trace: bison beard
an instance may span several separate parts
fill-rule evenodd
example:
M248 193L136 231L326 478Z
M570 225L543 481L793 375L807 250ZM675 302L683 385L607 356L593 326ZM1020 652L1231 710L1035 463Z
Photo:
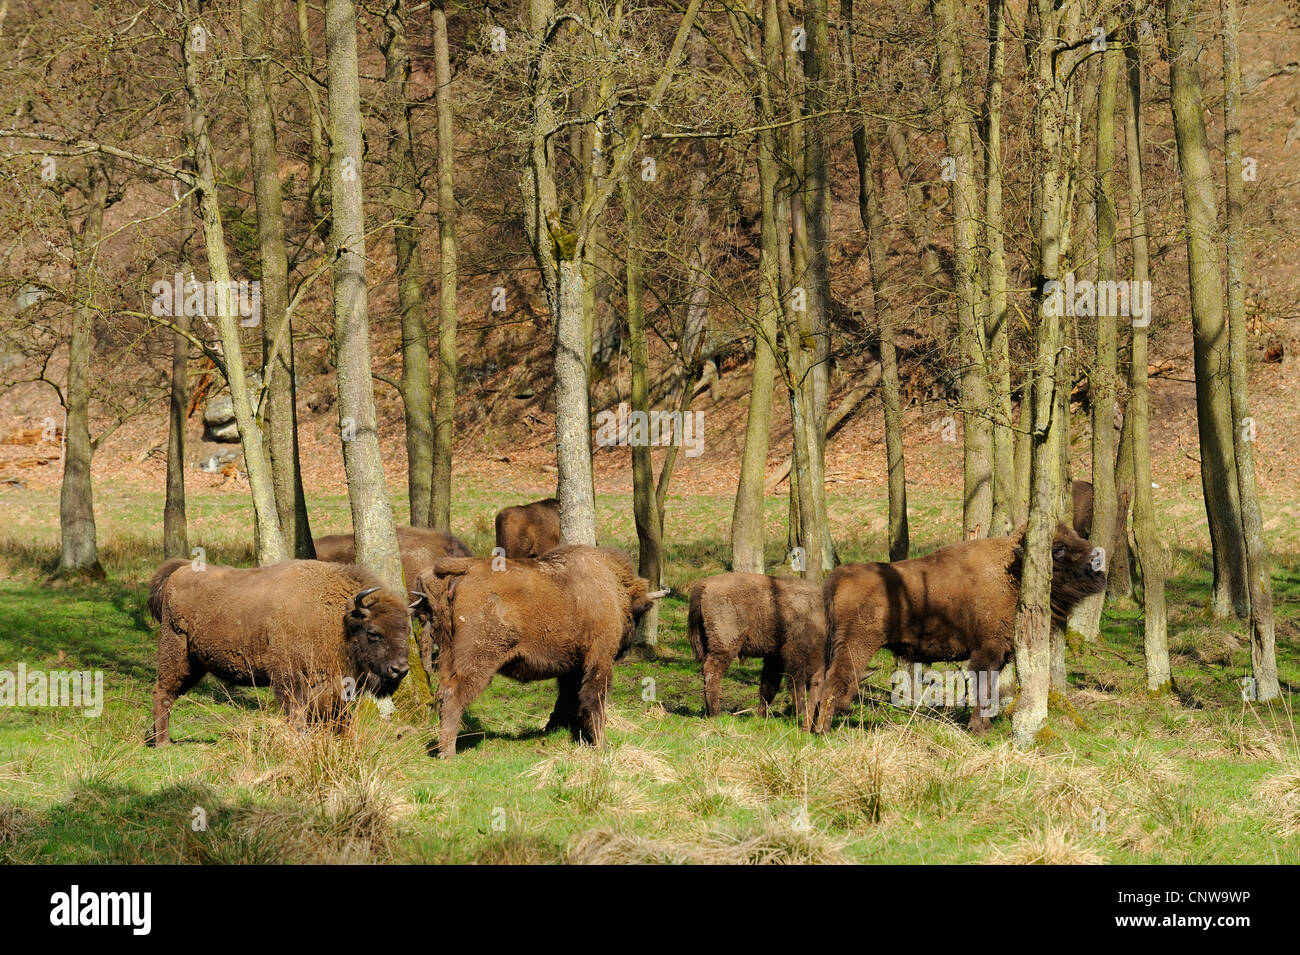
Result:
M968 660L973 673L1000 671L1013 657L1014 614L1019 595L1024 528L1014 536L962 542L946 546L924 557L890 563L842 565L830 574L824 588L827 628L825 688L819 701L816 724L820 732L828 729L836 713L847 711L859 680L866 674L872 659L882 647L894 653L904 664ZM1051 602L1053 625L1062 628L1072 608L1082 599L1105 589L1105 573L1094 568L1092 545L1069 528L1059 524L1052 546ZM991 721L975 706L969 719L971 731L986 731Z
M408 608L398 596L382 588L377 578L365 568L299 560L250 569L210 566L196 571L184 559L164 562L150 583L149 609L160 622L157 679L153 693L153 727L148 744L169 744L169 713L174 702L209 672L231 685L270 686L296 723L322 719L339 723L352 690L367 689L380 697L394 693L406 673L410 633Z
M558 547L539 559L510 561L503 570L492 570L492 559L442 559L418 578L416 612L425 622L439 648L440 758L453 756L462 713L498 672L522 683L557 677L559 695L546 729L569 728L575 740L601 745L605 738L605 705L614 662L629 647L638 620L661 594L647 594L647 582L636 575L626 555L603 548L573 545Z
M809 704L809 689L821 682L825 652L825 624L822 589L801 579L773 577L756 573L723 573L698 582L691 588L687 634L697 661L702 661L705 687L705 715L712 717L720 712L720 691L723 674L737 657L764 657L759 689L759 713L765 716L784 676L790 677L795 713L806 730L811 728L812 708Z
M527 504L504 508L496 515L495 522L496 547L502 549L507 559L539 558L559 545L561 540L559 503L556 498L549 498Z
M398 527L397 532L399 552L406 584L411 586L419 574L433 565L436 560L445 557L472 557L472 551L460 540L451 534L426 528L410 527ZM328 535L314 539L317 560L349 564L356 561L354 538L352 533Z

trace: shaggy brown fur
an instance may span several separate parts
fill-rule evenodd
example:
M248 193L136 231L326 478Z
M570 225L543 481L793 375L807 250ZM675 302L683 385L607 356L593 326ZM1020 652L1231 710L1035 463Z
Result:
M561 541L559 503L555 497L526 504L504 508L496 515L495 522L496 547L503 549L507 559L538 558L559 545Z
M784 676L789 676L796 714L806 729L811 729L811 708L808 704L809 687L820 682L825 659L825 623L822 588L798 578L774 577L757 573L724 573L696 582L690 590L688 637L697 661L703 662L705 714L711 717L719 714L721 679L736 657L764 657L759 688L759 713L765 716Z
M460 540L451 534L426 528L408 527L397 527L397 534L400 557L402 563L405 582L409 588L421 572L431 567L435 561L443 557L472 557L472 551ZM328 535L314 539L317 560L349 564L356 562L354 536L349 533Z
M376 576L362 567L298 560L249 569L211 566L195 571L187 560L165 561L151 580L149 607L160 623L157 681L153 693L153 729L146 742L161 745L169 743L169 712L174 702L209 672L231 685L270 686L295 721L339 719L351 694L366 689L379 696L392 695L406 673L410 631L407 605L399 596L382 588Z
M951 544L923 557L891 563L851 564L838 567L828 576L824 591L828 635L826 679L817 714L818 730L827 730L835 713L847 710L859 680L866 674L872 659L882 647L891 650L904 664L967 660L974 673L1000 671L1012 658L1014 615L1019 595L1024 527L1013 536ZM1070 529L1059 523L1052 547L1053 570L1051 597L1053 625L1062 628L1073 605L1105 588L1105 573L1093 569L1092 545ZM990 720L973 707L969 727L977 733L987 729Z
M576 740L602 745L605 738L605 704L614 662L629 647L637 622L658 595L647 595L647 582L636 574L625 554L602 548L566 544L539 558L507 562L505 570L492 570L492 559L442 559L418 578L416 590L423 593L415 609L441 648L439 656L440 757L453 756L462 713L498 672L521 683L557 677L559 695L546 729L568 727Z

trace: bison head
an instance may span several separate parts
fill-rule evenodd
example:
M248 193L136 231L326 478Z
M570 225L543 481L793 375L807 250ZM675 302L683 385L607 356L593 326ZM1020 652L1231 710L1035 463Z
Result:
M1052 546L1053 569L1051 591L1051 605L1054 625L1062 628L1075 605L1085 598L1102 592L1106 585L1106 567L1105 554L1065 524L1059 522Z
M348 652L359 673L363 675L365 688L378 697L389 696L394 693L409 669L408 656L410 629L406 606L392 594L377 587L372 587L357 593L344 617L345 637Z

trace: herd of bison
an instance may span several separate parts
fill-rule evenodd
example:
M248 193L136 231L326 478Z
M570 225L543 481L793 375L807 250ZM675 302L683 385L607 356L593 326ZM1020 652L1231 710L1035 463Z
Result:
M615 663L631 645L639 620L667 591L651 592L626 555L610 548L560 544L559 502L553 498L502 510L496 517L496 548L491 557L478 558L452 534L412 527L397 530L402 566L413 602L383 586L373 572L356 565L352 535L333 535L315 540L317 558L253 568L197 566L179 558L165 562L151 579L148 607L160 626L150 745L169 743L169 712L176 699L209 673L234 686L269 686L292 720L299 723L344 720L348 702L364 689L377 697L391 696L407 673L412 615L419 620L419 659L432 678L436 666L440 720L438 756L454 755L462 713L498 673L522 682L556 678L559 692L546 729L568 728L575 740L601 745L605 737L605 704ZM993 674L1011 662L1013 621L1021 574L1023 529L1010 537L957 542L915 559L839 566L821 588L798 578L727 572L698 581L689 589L688 640L703 671L706 716L719 713L722 675L737 657L763 657L758 706L764 715L783 680L789 679L796 717L805 730L826 731L837 714L847 712L875 654L884 647L906 664L969 660L970 672ZM1092 486L1075 482L1073 529L1058 524L1052 549L1051 605L1054 625L1061 627L1073 606L1106 584L1090 543ZM972 706L969 728L980 733L990 724L987 715Z

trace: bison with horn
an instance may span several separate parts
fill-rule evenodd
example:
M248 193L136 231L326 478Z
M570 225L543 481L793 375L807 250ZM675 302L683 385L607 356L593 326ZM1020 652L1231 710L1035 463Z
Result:
M164 563L152 578L149 601L150 612L160 622L157 679L153 694L153 728L146 742L159 745L169 743L169 713L174 702L209 672L230 685L269 686L295 722L340 719L347 701L364 689L380 697L392 695L407 672L410 625L407 604L363 567L297 560L257 568L197 567L175 558Z
M647 593L648 582L636 574L626 555L604 548L566 544L537 559L511 561L471 558L445 558L417 578L415 610L440 648L438 656L440 725L439 757L453 756L463 710L482 693L497 672L522 683L556 677L559 695L546 729L568 728L575 740L602 745L605 738L605 707L614 663L631 644L637 622L666 591Z

